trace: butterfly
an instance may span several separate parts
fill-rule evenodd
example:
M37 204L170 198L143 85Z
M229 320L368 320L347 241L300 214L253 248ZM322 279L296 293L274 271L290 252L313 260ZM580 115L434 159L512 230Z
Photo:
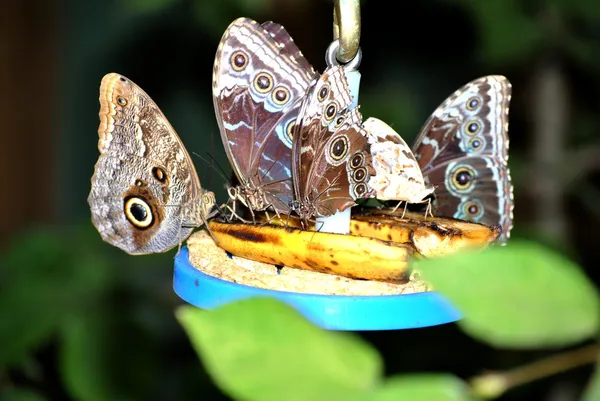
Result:
M100 152L91 181L91 189L88 199L94 225L105 241L131 254L142 254L164 252L179 244L189 236L194 228L203 225L211 215L215 200L214 194L202 188L191 158L175 131L154 101L135 83L121 75L112 73L103 76L100 88L100 119L98 148Z
M328 216L354 205L357 198L376 196L369 183L374 174L379 174L376 188L393 187L395 191L381 191L381 195L392 194L403 199L397 185L404 184L420 171L414 158L405 161L405 154L411 150L397 134L389 146L391 134L365 131L359 111L349 109L352 100L346 77L342 66L332 65L319 77L282 26L271 22L261 24L246 18L239 18L230 25L222 37L215 59L213 75L213 98L216 116L226 154L241 185L230 189L230 198L241 201L252 210L258 211L272 208L278 213L288 214L291 208L307 219L315 216ZM378 143L379 148L372 167L369 142ZM396 155L394 162L396 169L390 166L391 154ZM403 174L412 169L416 174ZM424 186L422 176L417 182ZM400 178L392 176L398 172Z
M355 205L359 198L369 198L392 199L419 202L434 190L426 185L416 160L408 146L398 134L378 119L370 118L364 123L358 107L352 107L352 97L348 87L348 81L343 67L334 65L326 69L305 99L299 113L297 123L293 131L292 167L295 195L295 211L305 220L315 216L319 217L331 215Z
M272 22L259 23L246 18L239 18L229 25L219 44L214 63L213 80L213 102L223 144L230 163L240 183L237 187L230 188L230 197L243 203L252 210L274 209L278 213L288 214L294 198L292 179L292 135L300 107L307 91L314 83L317 74L282 26Z
M511 84L504 76L491 75L477 79L463 86L446 99L427 120L421 129L413 146L413 151L427 183L435 187L435 214L491 225L500 225L503 230L498 243L507 243L513 224L513 189L509 169L507 165L509 144L508 133L508 116L511 93Z

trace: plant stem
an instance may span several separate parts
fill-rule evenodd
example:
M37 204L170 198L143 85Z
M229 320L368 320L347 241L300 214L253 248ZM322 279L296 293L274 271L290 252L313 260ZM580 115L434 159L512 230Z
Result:
M476 395L488 398L495 398L510 389L518 386L527 383L597 361L600 356L600 344L596 343L575 350L556 355L504 372L491 372L475 377L470 380L473 390Z

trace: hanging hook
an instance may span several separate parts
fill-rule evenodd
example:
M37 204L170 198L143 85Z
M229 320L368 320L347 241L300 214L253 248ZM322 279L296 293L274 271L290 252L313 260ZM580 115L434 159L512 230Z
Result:
M339 45L336 57L339 62L343 63L347 63L354 59L359 50L359 46L361 30L360 9L360 0L335 0L334 5L334 40L339 38Z

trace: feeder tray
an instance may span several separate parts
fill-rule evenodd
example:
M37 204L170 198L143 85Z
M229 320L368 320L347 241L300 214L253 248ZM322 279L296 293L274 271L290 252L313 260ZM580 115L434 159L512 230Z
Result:
M240 226L260 232L262 226L230 225L215 221L210 223L217 238L225 238L218 246L205 230L197 232L189 238L187 247L182 248L175 261L174 290L186 302L204 309L211 309L236 300L251 297L273 297L291 305L311 321L322 328L336 330L383 330L417 328L453 322L460 318L460 313L445 299L429 287L419 276L417 271L407 272L406 279L401 282L393 282L359 279L296 268L284 267L240 257L246 256L235 247L228 249L231 245L223 234L225 228L235 232ZM443 254L469 247L484 248L499 235L498 229L451 219L425 219L420 215L409 215L403 218L397 216L364 214L353 219L353 231L343 239L351 242L362 234L370 237L379 236L416 239L421 248L415 255L425 253L429 255ZM290 228L271 226L281 230L281 235L291 235ZM399 244L387 241L387 245L393 247ZM315 233L321 235L337 235L335 234ZM242 253L237 257L230 253Z

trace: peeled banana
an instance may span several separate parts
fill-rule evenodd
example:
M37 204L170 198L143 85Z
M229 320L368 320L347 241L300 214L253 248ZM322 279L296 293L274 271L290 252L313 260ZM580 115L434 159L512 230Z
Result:
M406 212L402 218L403 211L401 210L397 213L370 208L354 215L352 220L350 233L353 235L373 238L402 243L410 242L421 255L428 258L445 256L461 250L485 248L499 237L501 230L499 226L490 227L482 224L468 222L451 218L425 216L421 213Z
M392 242L374 238L309 231L296 228L271 225L227 223L212 220L209 224L212 233L218 240L218 245L233 255L266 263L344 276L349 278L373 280L397 283L406 283L410 277L408 266L409 258L417 253L411 244Z
M350 235L334 234L314 231L314 225L307 230L299 229L300 221L293 217L284 216L266 221L263 216L261 224L228 223L214 220L210 221L209 226L220 247L236 256L271 264L338 275L351 278L400 283L408 281L410 274L408 266L410 257L439 257L465 249L488 247L500 234L500 228L462 221L449 218L427 217L420 213L403 212L397 213L370 208L358 212L352 217Z

